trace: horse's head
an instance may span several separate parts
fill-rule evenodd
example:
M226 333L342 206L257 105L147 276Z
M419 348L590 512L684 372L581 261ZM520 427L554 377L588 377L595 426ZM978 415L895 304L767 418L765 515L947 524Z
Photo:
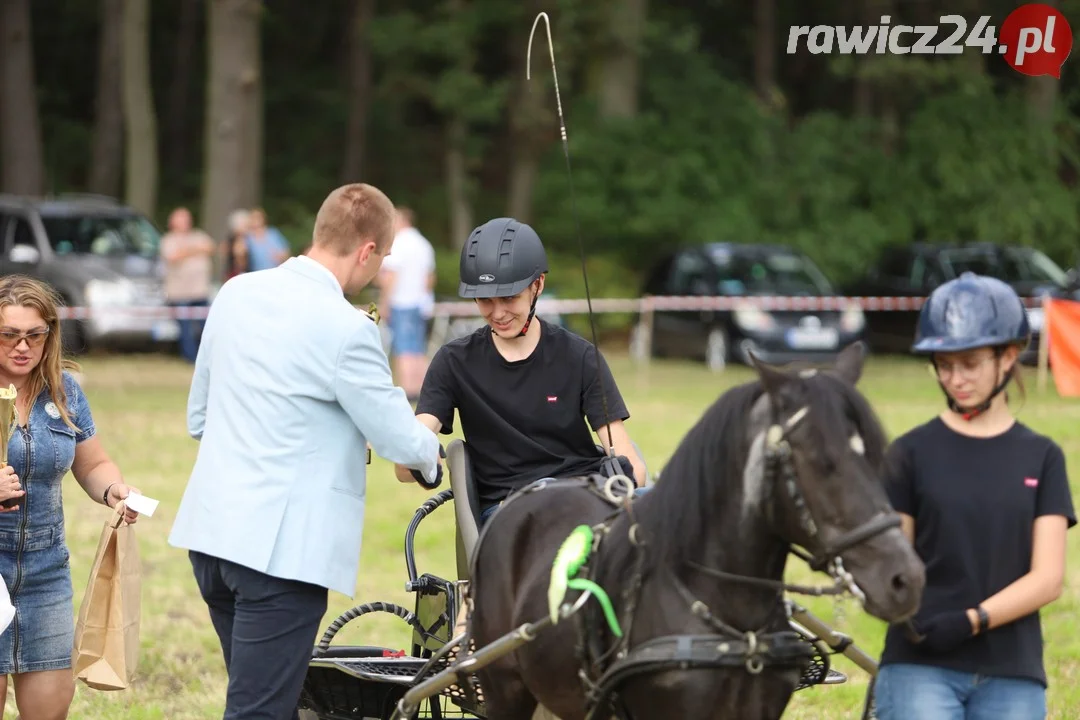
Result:
M871 408L855 387L862 371L864 355L861 343L844 349L831 370L787 371L753 360L765 391L751 414L754 437L763 433L765 489L761 510L771 519L775 531L787 542L805 548L813 557L810 565L816 569L826 569L839 576L849 573L855 590L865 595L864 606L869 613L889 622L902 621L916 612L925 580L924 566L899 528L899 519L888 502L883 480L886 437Z

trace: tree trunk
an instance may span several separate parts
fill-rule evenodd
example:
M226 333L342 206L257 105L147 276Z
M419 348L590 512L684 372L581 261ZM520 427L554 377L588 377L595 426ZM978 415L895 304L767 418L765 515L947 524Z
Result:
M346 130L344 159L340 178L343 184L360 181L363 177L367 133L366 135L372 77L370 41L368 35L370 26L375 10L375 0L355 0L350 26L348 72L349 84L349 112Z
M636 115L638 109L641 47L646 24L648 0L609 0L610 35L603 54L599 95L599 109L602 117L617 118L629 118ZM763 3L767 0L758 0Z
M187 170L189 127L190 114L188 110L194 61L198 38L198 22L199 0L181 0L171 83L169 90L164 134L165 150L165 170L168 177L175 182L181 182Z
M874 103L874 84L868 71L872 69L873 57L868 56L860 59L854 65L853 111L856 116L868 118L873 115ZM880 23L880 13L878 13L878 0L862 0L848 7L850 24L855 25L870 26Z
M98 72L92 158L88 186L91 192L119 198L122 192L124 149L124 125L121 76L122 72L122 41L124 10L124 0L101 0L101 30L99 42Z
M262 205L263 192L262 174L264 155L263 147L264 129L264 100L263 77L261 61L261 39L260 24L262 5L261 0L255 0L259 12L255 16L255 21L249 26L244 34L244 44L250 48L242 75L242 94L244 118L244 125L247 129L242 166L242 173L248 180L250 193L246 199L246 206Z
M468 131L466 122L459 116L449 120L447 131L447 146L445 164L450 220L451 246L460 251L474 226L473 211L469 195L469 181L465 143Z
M1033 116L1038 122L1048 124L1052 122L1059 94L1060 82L1048 74L1027 79L1027 90L1029 106Z
M469 160L467 145L470 129L470 122L467 110L462 107L468 100L461 99L443 108L445 141L444 168L449 218L449 231L451 246L458 250L462 248L474 226L472 201L470 195ZM470 51L472 38L466 37L462 53L456 56L450 72L471 73L475 62L474 53ZM464 16L468 11L465 0L449 0L448 7L455 19ZM456 26L455 31L461 33L473 32L465 26Z
M43 154L33 59L29 0L0 0L0 163L0 189L6 193L41 195L45 188Z
M754 67L755 89L763 108L771 109L777 106L779 100L776 73L776 13L775 0L756 0L754 7L755 39L754 44Z
M555 102L545 30L545 25L539 24L534 39L532 77L527 80L525 69L526 55L518 50L527 45L528 35L510 34L511 50L519 60L513 64L515 81L510 98L510 165L507 190L507 215L524 223L530 223L533 193L537 178L539 146L545 137L554 132L557 120L547 108L554 108ZM539 9L536 1L527 4L527 17L533 18ZM560 65L557 69L566 77L568 69ZM552 33L557 37L557 28L552 26Z
M149 34L148 20L149 0L124 0L122 71L122 90L126 135L126 203L152 217L156 210L158 182L158 162L156 121L150 79Z
M1060 91L1060 81L1048 75L1025 78L1027 98L1030 117L1035 130L1039 133L1045 144L1045 152L1049 163L1056 164L1058 160L1058 152L1054 130L1054 119ZM1060 5L1058 0L1046 0L1045 4L1056 8Z
M213 0L209 3L208 34L207 120L204 149L205 155L202 212L202 228L216 238L222 239L227 235L227 216L235 209L252 207L256 202L257 179L255 175L256 168L248 159L252 144L249 136L262 130L251 128L255 119L249 109L253 103L259 66L258 49L259 20L261 5L257 0Z
M525 142L514 143L512 151L512 162L509 179L508 188L507 212L508 216L524 223L531 223L532 199L538 169L538 165L535 150Z

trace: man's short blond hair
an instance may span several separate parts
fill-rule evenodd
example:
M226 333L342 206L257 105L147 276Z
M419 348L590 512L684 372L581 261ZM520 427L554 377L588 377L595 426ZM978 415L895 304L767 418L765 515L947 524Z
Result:
M353 252L366 242L374 241L379 252L388 248L393 238L394 205L382 191L368 184L356 183L342 186L332 191L324 201L317 215L313 235L313 246L326 249L339 257Z

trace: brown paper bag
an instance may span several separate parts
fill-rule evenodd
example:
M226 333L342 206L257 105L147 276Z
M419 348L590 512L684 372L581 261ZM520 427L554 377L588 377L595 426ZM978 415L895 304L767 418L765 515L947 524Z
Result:
M133 527L123 522L124 502L117 503L117 514L105 523L76 623L72 661L74 674L89 687L100 690L121 690L128 688L136 669L139 651L141 571L137 540Z

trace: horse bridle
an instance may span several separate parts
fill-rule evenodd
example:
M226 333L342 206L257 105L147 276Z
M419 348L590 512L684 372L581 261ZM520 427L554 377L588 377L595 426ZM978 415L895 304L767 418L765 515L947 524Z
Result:
M793 552L806 560L812 570L819 571L826 569L830 564L838 561L841 554L884 532L901 525L900 516L894 512L880 513L854 528L827 542L822 540L818 529L809 512L804 497L797 484L797 475L791 462L792 450L788 437L793 429L808 415L809 408L803 407L792 415L784 424L772 424L766 433L765 444L766 473L773 476L767 486L775 488L777 480L782 483L795 507L800 526L817 546L817 552L812 554L794 546Z
M826 571L836 581L833 587L809 587L720 571L694 563L689 564L698 571L718 578L806 595L825 595L849 592L862 601L866 600L863 592L857 587L851 574L844 569L840 555L890 529L900 527L901 517L894 512L880 513L854 528L827 542L821 539L820 532L808 509L802 491L798 488L797 477L792 460L792 448L788 439L791 433L808 415L810 409L804 406L783 422L775 422L769 426L765 434L765 462L766 486L773 492L781 485L794 505L800 526L817 547L814 553L792 543L790 551L805 561L813 571ZM769 523L775 527L774 501L766 504Z

